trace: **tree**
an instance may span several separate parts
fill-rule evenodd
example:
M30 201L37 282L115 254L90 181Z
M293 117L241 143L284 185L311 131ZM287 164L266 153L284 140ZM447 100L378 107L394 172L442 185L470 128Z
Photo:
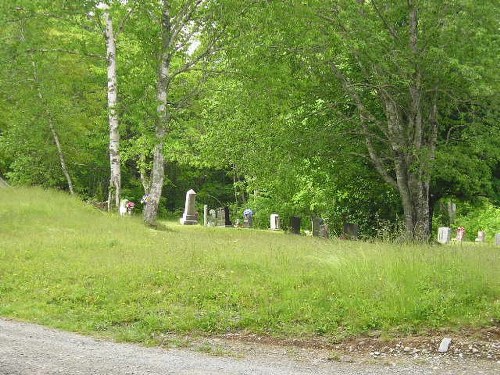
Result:
M335 149L359 163L365 155L388 189L399 193L408 240L425 240L429 238L430 230L432 182L437 180L443 160L449 159L450 150L446 145L446 133L450 126L449 117L465 104L467 113L482 100L488 112L495 111L494 61L499 49L494 43L497 6L489 0L480 7L467 0L435 2L419 1L396 2L388 1L310 1L292 4L266 3L238 23L257 25L240 42L229 62L245 79L236 80L252 100L244 107L253 106L262 89L267 97L254 106L260 110L274 105L274 115L246 119L246 128L243 132L250 138L261 120L266 128L256 139L261 143L268 139L263 134L276 134L273 152L282 147L290 154L296 154L302 139L310 142L299 160L310 160L320 157L321 163L338 162L339 154L326 153L320 150ZM310 127L316 105L321 102L330 117L317 126ZM293 113L294 125L286 134L280 133L287 111ZM474 126L484 130L495 121L476 122ZM253 168L256 178L261 179L265 168ZM238 150L237 158L244 161L253 151L244 154ZM335 173L331 180L337 184L346 186ZM495 170L494 159L486 163L487 170ZM230 127L229 134L239 134L238 129ZM293 108L305 108L301 116ZM473 123L464 121L461 125L467 128ZM291 160L282 154L281 163ZM269 149L259 154L269 156ZM482 151L479 161L487 155ZM301 127L305 132L292 131ZM472 149L465 152L472 157ZM495 148L490 140L490 150Z
M147 224L154 225L157 217L160 197L162 192L165 174L164 163L165 163L164 152L165 141L172 129L172 124L175 119L175 110L187 104L197 90L197 86L203 83L205 79L203 74L199 76L197 85L193 88L180 93L180 97L174 98L172 94L175 87L183 75L194 70L211 58L217 49L221 33L217 16L221 11L220 4L214 1L192 0L181 3L167 0L161 1L160 32L159 63L156 96L157 104L157 115L155 127L155 142L149 188L147 192L149 197L144 210L144 219Z
M107 72L108 84L108 110L109 132L109 147L110 169L110 180L108 192L108 211L111 210L113 199L117 208L120 204L121 188L121 176L120 149L119 145L120 141L119 122L117 106L118 102L118 97L117 93L118 89L116 59L116 36L113 25L113 21L109 9L109 5L102 3L98 3L97 8L103 11L105 26L103 34L106 42Z
M337 37L336 41L347 47L330 58L329 65L359 116L360 134L364 137L369 156L375 168L385 181L396 188L401 198L408 239L428 240L430 232L430 185L435 166L436 153L440 143L439 135L444 119L450 111L449 97L460 101L472 94L472 85L481 83L486 76L473 80L458 70L466 68L468 64L487 66L492 55L478 47L490 44L494 34L494 20L488 12L496 8L492 2L485 3L480 11L469 1L431 3L423 1L409 0L405 4L377 1L359 1L354 5L343 2L332 2L320 17L331 27ZM473 60L468 60L472 49L477 52ZM456 37L462 32L462 40Z
M3 112L0 139L0 151L3 157L3 173L14 183L34 184L65 189L87 195L99 190L100 166L99 154L94 147L99 143L100 133L93 127L100 115L98 101L94 93L96 88L94 76L90 76L96 56L91 50L78 50L75 46L81 47L86 36L76 25L77 14L71 13L59 2L33 1L1 2L2 10L0 20L3 32L3 41L0 51L0 58L5 69L0 74L2 88L0 95Z

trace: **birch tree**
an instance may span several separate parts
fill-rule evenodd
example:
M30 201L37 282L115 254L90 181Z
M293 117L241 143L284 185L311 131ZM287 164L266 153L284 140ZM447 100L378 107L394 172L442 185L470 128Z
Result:
M110 179L108 191L108 211L111 211L114 202L115 207L119 207L121 195L121 172L120 149L120 143L119 120L117 107L118 103L117 61L116 56L116 37L114 29L109 5L100 2L96 7L103 11L104 25L104 30L103 34L106 42L107 74L107 88L108 110L109 134Z
M27 51L32 69L32 77L33 87L40 102L44 109L45 114L49 129L56 147L62 172L64 175L67 182L69 193L74 194L73 184L71 176L68 169L60 139L55 127L55 121L53 115L49 109L49 105L45 99L43 94L43 90L39 79L36 61L33 51ZM22 42L26 42L24 27L24 19L20 19L20 38Z
M190 0L179 2L168 0L161 0L160 31L160 46L158 54L158 76L156 92L157 108L157 114L155 126L155 142L149 188L146 192L148 197L144 211L144 219L147 224L154 225L157 218L160 198L162 193L165 175L165 163L164 150L166 138L171 132L171 127L176 110L187 105L203 84L206 78L202 73L192 87L174 99L171 94L176 87L181 77L196 69L203 70L203 64L210 60L217 50L221 35L221 25L217 24L219 11L221 12L220 4L214 1Z

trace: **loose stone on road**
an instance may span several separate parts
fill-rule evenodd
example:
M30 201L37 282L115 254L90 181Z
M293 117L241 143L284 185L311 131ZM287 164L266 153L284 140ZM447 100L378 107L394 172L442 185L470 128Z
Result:
M311 351L309 355L288 355L279 350L260 348L256 350L246 350L242 345L237 356L216 356L185 349L173 349L147 348L136 345L110 342L47 328L33 324L23 323L0 319L0 375L61 374L111 374L115 375L130 374L138 375L151 374L249 374L293 375L298 374L341 374L345 375L364 374L409 374L413 375L428 374L499 374L500 365L493 361L450 361L438 356L435 361L422 363L405 360L390 363L386 362L377 363L364 361L352 363L328 360L324 353Z

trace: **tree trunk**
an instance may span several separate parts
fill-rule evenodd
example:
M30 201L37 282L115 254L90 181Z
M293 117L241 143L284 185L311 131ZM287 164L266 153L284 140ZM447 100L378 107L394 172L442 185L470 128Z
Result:
M169 77L170 61L171 56L169 52L170 40L172 35L170 15L170 5L168 0L163 0L162 25L162 43L157 91L157 97L158 105L157 109L156 138L157 143L154 149L152 170L151 174L149 196L144 211L144 221L149 225L155 225L157 218L160 198L162 193L164 178L164 157L163 152L164 144L164 140L168 130L169 116L167 105Z
M104 17L106 26L104 35L106 40L107 56L108 98L109 141L110 173L110 178L108 196L108 211L111 211L114 202L115 207L119 207L121 194L121 171L119 145L120 141L119 124L117 109L118 98L117 97L117 79L115 35L113 29L113 23L109 12L109 8L104 7Z
M57 133L54 126L54 121L43 96L38 75L36 63L34 56L32 52L30 52L31 64L32 64L33 80L37 93L37 95L43 105L46 114L50 132L51 132L57 151L62 171L64 175L67 182L70 194L74 195L73 183L66 164L64 155L60 141ZM23 29L21 31L21 36L22 40L25 40Z

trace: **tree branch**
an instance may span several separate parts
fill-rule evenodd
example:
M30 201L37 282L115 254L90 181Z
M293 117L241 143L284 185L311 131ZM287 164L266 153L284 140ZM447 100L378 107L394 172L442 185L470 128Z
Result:
M25 50L29 53L33 53L37 52L42 53L63 53L82 56L93 57L101 59L106 59L106 57L102 55L90 53L82 53L78 51L61 49L47 49L41 48L43 49L36 49L32 48L27 50Z

